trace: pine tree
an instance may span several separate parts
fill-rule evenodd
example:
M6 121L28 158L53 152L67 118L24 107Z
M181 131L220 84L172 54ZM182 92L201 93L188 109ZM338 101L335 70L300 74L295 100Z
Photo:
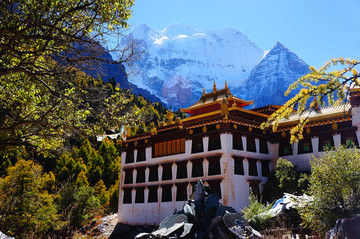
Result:
M53 198L46 190L46 183L50 180L42 174L42 170L40 166L32 161L19 160L16 164L8 169L8 176L0 180L0 228L5 234L22 238L28 238L48 230L56 230L61 228L64 224L64 223L60 221L54 203Z
M101 145L100 146L99 153L102 157L104 160L104 166L105 164L104 171L105 173L103 174L102 179L107 188L109 189L111 185L113 185L119 177L120 173L120 165L121 159L113 141L106 138L107 139L103 140Z

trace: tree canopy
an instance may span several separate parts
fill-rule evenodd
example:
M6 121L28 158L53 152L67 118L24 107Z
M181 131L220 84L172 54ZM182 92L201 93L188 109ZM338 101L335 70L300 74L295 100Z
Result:
M132 0L85 0L79 1L71 0L59 1L49 0L41 1L37 0L15 1L0 1L0 148L5 149L17 147L31 147L39 151L57 148L66 137L98 132L104 128L117 127L121 124L129 123L137 117L135 109L127 104L130 98L129 93L116 88L111 89L103 83L101 79L94 79L83 73L86 69L95 68L98 63L107 59L100 57L108 51L98 46L99 42L104 40L107 34L118 34L121 29L128 26L127 21L131 14Z
M360 83L359 79L360 75L358 71L360 67L360 61L341 58L337 59L333 59L317 70L316 68L310 67L310 72L291 84L285 94L288 95L291 91L301 87L301 91L289 100L278 110L270 116L266 122L262 124L263 128L271 126L274 131L276 131L278 126L279 120L286 118L297 109L299 116L299 121L297 125L291 129L291 142L297 141L303 139L303 129L308 121L307 109L315 109L319 106L323 106L327 103L331 105L336 105L347 101L351 88L356 87L360 87Z
M354 216L360 213L360 154L360 150L356 148L346 148L340 145L340 147L324 153L322 157L313 157L311 164L311 174L309 177L310 186L308 193L314 198L311 202L300 210L301 215L305 222L312 226L315 230L326 231L333 227L337 219Z

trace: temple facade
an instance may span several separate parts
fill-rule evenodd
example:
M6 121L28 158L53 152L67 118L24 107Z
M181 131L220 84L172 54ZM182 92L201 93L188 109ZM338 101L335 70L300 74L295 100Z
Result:
M291 161L300 170L310 170L310 158L321 156L324 150L341 144L358 145L360 134L358 130L360 123L360 90L355 89L351 91L350 102L336 106L328 106L310 110L301 116L295 112L288 118L281 121L276 132L261 129L260 125L281 106L271 105L250 110L243 108L253 103L233 96L225 83L225 88L218 91L214 82L213 92L208 93L204 91L200 100L182 111L189 114L188 118L161 124L156 133L148 133L128 137L123 144L119 198L119 205L118 222L132 224L157 224L176 209L181 209L199 178L221 196L221 202L225 205L231 206L239 211L248 205L250 188L255 194L260 194L271 172L275 167L277 159L281 157ZM309 121L304 130L304 139L297 143L290 144L290 129L296 125L300 117L309 117Z

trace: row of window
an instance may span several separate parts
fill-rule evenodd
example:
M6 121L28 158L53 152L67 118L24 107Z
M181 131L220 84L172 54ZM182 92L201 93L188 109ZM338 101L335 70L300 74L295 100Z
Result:
M156 143L152 148L152 153L153 157L160 157L170 155L185 153L185 139L179 139L175 140ZM341 132L341 143L350 147L358 146L358 144L355 132L351 131ZM328 135L319 135L319 151L324 151L327 149L334 147L333 137ZM279 143L279 156L293 155L293 150L288 138L287 137L284 141ZM209 142L208 149L209 151L221 149L221 142L219 134L209 134ZM299 141L298 154L311 153L313 152L313 150L310 138ZM192 148L191 153L195 153L204 152L203 141L203 136L197 136L192 139ZM246 151L251 152L256 152L256 148L255 137L249 134L246 138ZM240 134L233 134L233 149L244 150L242 135ZM259 153L268 154L268 147L266 139L259 139ZM138 147L137 162L145 161L145 147ZM134 150L127 150L125 163L134 163Z
M319 139L319 146L318 150L321 151L325 151L334 147L334 141L332 136L320 136ZM306 139L299 141L298 148L298 154L311 153L313 152L313 149L311 139ZM292 145L287 141L283 141L285 142L280 142L279 151L279 156L293 155L293 150ZM350 137L346 135L342 135L341 140L341 144L348 146L346 147L351 147L358 146L358 141L357 143L356 137Z
M179 139L157 143L152 147L152 157L159 157L177 154L185 153L185 139ZM211 151L221 149L221 140L219 134L212 134L207 136L209 137L208 151ZM192 148L191 153L195 153L204 152L203 141L203 136L197 136L192 139ZM233 134L233 149L244 150L243 147L242 135L238 134ZM246 145L246 150L249 152L256 152L255 136L247 136ZM138 162L145 161L145 147L137 148L138 152L136 161ZM260 147L259 152L264 154L268 154L268 148L266 140L260 139ZM134 163L134 150L128 150L126 154L126 158L125 163Z
M153 157L160 157L169 155L185 153L185 139L179 139L175 140L167 141L164 142L156 143L153 148Z
M221 175L220 158L222 156L215 156L213 157L208 157L207 159L209 163L208 166L208 175L210 176L217 175ZM191 160L192 166L191 178L200 177L204 176L203 164L204 158L197 159ZM187 165L188 161L176 162L177 168L176 179L188 178ZM161 181L171 180L173 179L172 170L172 163L168 163L166 164L161 164L162 168L163 168ZM149 171L149 175L148 182L154 182L159 181L159 177L158 172L159 165L154 165L152 166L148 166ZM137 167L136 183L145 183L145 173L146 167ZM124 169L125 175L124 184L130 184L134 183L133 180L133 173L134 169Z
M214 150L221 149L221 144L220 135L209 135L209 145L208 150L210 151ZM192 153L204 152L203 151L203 142L202 137L192 138ZM243 135L237 134L233 134L233 143L232 148L235 149L240 150L244 150L243 145L243 138L242 140ZM246 150L249 152L256 152L256 148L255 137L250 135L246 136ZM263 154L268 154L268 148L267 141L263 139L259 140L260 145L259 152Z
M233 155L234 161L234 174L239 175L244 175L244 168L243 163L244 157L234 156ZM257 164L257 159L248 159L250 158L247 159L248 163L248 175L251 176L260 176L258 175ZM270 175L270 170L269 166L270 161L266 160L261 160L261 176L265 177L269 177Z
M160 186L162 190L160 197L161 202L169 202L173 201L172 188L174 184L166 184L168 185L154 186L147 186L148 191L148 195L147 202L152 203L158 202L159 199L158 194ZM176 194L174 199L177 201L185 201L188 199L187 190L188 183L181 183L175 184L176 190ZM135 187L135 203L145 203L145 187ZM133 188L123 188L123 204L131 204L133 201L132 196L132 192ZM221 197L221 185L220 187L221 180L214 180L207 182L213 193L217 193ZM193 192L196 182L191 182Z
M207 158L208 162L208 176L221 175L220 156L215 156ZM204 176L203 163L203 158L191 160L192 166L191 178L202 177ZM187 161L183 161L177 163L176 179L181 179L188 178L187 165ZM234 174L239 175L244 175L243 157L233 156L234 160ZM167 164L163 164L161 165L163 168L161 181L173 180L172 169L172 163ZM159 181L158 169L159 165L148 166L149 171L149 175L148 182L155 182ZM259 176L257 168L257 159L248 159L248 175L253 176ZM145 173L146 167L138 167L136 176L135 183L145 183ZM267 160L261 160L261 176L266 177L270 176L269 161ZM125 175L124 184L133 184L133 175L134 169L125 169L124 171Z
M255 137L250 135L246 136L246 150L249 152L256 152L256 148ZM233 149L241 150L245 150L243 148L242 135L238 134L234 134L233 137ZM259 147L259 152L263 154L268 154L268 148L267 141L263 139L260 139L259 142L260 149Z

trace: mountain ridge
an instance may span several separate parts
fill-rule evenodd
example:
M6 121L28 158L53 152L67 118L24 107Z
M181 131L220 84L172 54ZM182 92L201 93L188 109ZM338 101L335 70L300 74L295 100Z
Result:
M151 94L155 95L163 102L174 109L187 107L196 102L201 97L203 88L211 92L214 80L220 89L226 80L231 91L234 95L247 100L255 100L251 108L272 104L282 105L288 99L283 96L289 85L303 75L309 72L308 65L293 52L278 41L269 51L262 50L243 33L237 30L229 28L213 30L202 30L179 24L172 24L160 31L143 24L133 28L131 32L123 37L120 44L124 46L135 44L135 52L139 53L139 57L132 65L127 67L133 74L129 75L128 81L139 88L148 90Z

